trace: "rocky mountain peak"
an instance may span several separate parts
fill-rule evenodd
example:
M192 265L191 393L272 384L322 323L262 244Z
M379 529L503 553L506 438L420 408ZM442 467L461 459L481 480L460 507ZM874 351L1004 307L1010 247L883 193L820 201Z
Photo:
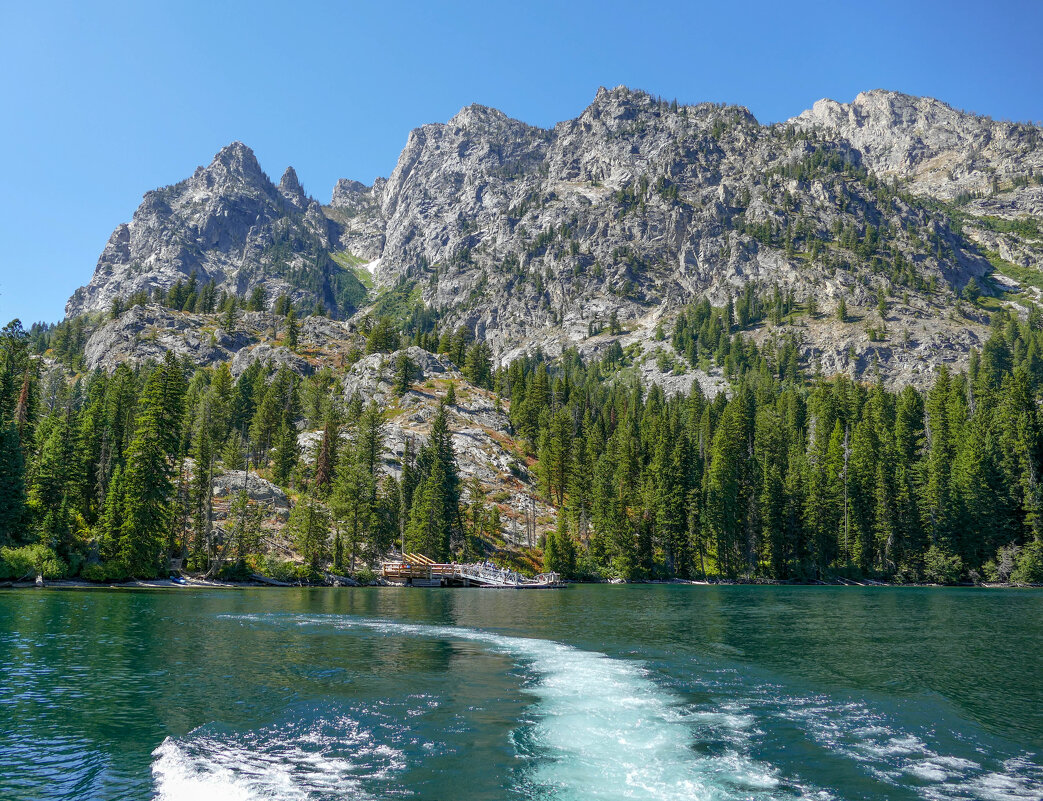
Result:
M447 126L453 128L483 128L501 125L512 120L500 110L479 104L472 104L463 108L447 122Z
M204 169L197 170L196 174L208 178L211 185L217 185L242 183L255 184L270 184L269 180L262 170L252 149L239 141L235 141L221 149L214 157L209 166Z
M329 262L331 223L318 204L307 197L292 167L287 170L277 188L262 170L252 150L238 140L221 149L208 166L198 168L188 180L147 193L130 223L117 227L100 258L92 280L73 294L66 306L68 316L108 310L116 300L142 302L196 275L198 283L213 283L216 290L244 297L263 284L271 301L283 293L306 308L318 304L338 315L354 309L353 302L365 292L352 275L341 274Z
M632 119L636 117L643 111L651 107L655 101L650 95L643 91L621 85L610 89L600 86L591 104L582 112L581 119L586 118L600 119L604 117L619 119Z
M356 271L363 267L377 280L376 292L399 291L410 315L426 306L448 331L463 326L487 342L502 361L537 348L550 355L572 346L593 357L625 335L623 346L647 343L661 321L667 330L681 308L702 297L719 306L737 298L762 307L768 298L785 298L789 308L820 309L777 325L799 337L802 351L829 369L863 371L879 361L881 372L919 374L912 348L929 349L932 363L962 359L977 334L957 316L946 317L971 277L984 283L992 267L936 205L921 203L915 195L947 199L970 195L982 213L1012 217L1043 208L1043 139L1038 127L996 122L956 110L939 101L883 90L865 91L848 104L824 99L786 124L761 126L746 108L715 103L682 106L624 86L601 88L581 115L544 130L482 105L468 105L446 122L427 124L412 131L389 180L339 180L325 209L307 197L292 167L272 185L245 144L232 142L190 180L149 193L131 222L116 229L100 260L93 280L70 300L69 314L108 309L113 299L167 288L193 273L242 298L263 283L271 300L284 293L303 309L319 303L338 316L350 313L368 297ZM841 298L862 327L830 322ZM1031 266L1034 246L1015 255L1019 265ZM664 375L675 369L663 356L654 365ZM989 248L1013 255L1013 243ZM603 334L613 319L617 334ZM888 312L877 311L883 295Z
M1038 127L1004 122L958 110L934 98L913 96L894 91L880 89L859 93L851 104L827 99L819 100L811 108L788 122L801 129L816 129L832 139L843 139L860 153L863 163L877 175L900 177L908 180L917 192L949 200L960 195L989 193L995 184L1029 176L1043 165L1043 141Z
M304 207L307 203L307 197L305 192L298 179L296 172L292 166L288 166L279 182L279 190L282 196L295 206Z
M946 132L941 129L948 128L950 134L958 135L969 127L976 128L979 118L959 112L942 102L932 98L916 97L894 91L878 89L859 93L852 103L842 103L829 99L823 99L816 102L811 109L798 116L794 121L811 122L838 132L848 129L866 131L883 131L890 137L903 130L916 129L931 137Z
M339 179L334 187L331 197L330 205L335 208L357 209L367 201L374 189L358 181L347 179Z
M331 205L338 205L338 200L356 197L363 194L367 191L368 187L360 181L342 178L338 180L334 187L331 198Z

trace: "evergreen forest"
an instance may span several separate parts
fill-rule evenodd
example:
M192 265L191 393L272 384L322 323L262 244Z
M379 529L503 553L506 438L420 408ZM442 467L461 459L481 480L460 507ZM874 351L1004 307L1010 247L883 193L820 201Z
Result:
M730 389L709 399L699 388L669 397L657 386L642 386L626 368L629 355L617 346L587 363L573 350L553 360L536 353L494 369L489 347L465 331L439 331L432 321L377 320L368 333L367 350L393 353L396 393L406 393L414 378L406 344L449 355L470 384L495 392L510 419L510 436L557 519L528 555L533 569L556 570L571 579L926 582L1043 582L1043 318L995 312L989 338L964 374L938 368L926 393L803 370L795 341L786 338L758 347L740 329L774 308L749 296L724 309L694 303L662 337L661 357L721 367ZM141 367L77 373L76 324L26 331L16 319L0 332L0 578L76 576L97 582L164 576L174 558L183 569L209 576L244 578L256 574L316 580L326 573L367 576L385 555L401 547L442 561L493 558L505 523L500 506L459 475L447 411L455 401L454 389L443 399L428 439L387 470L385 410L363 397L344 398L338 375L327 369L306 377L255 362L235 379L226 363L201 369L172 355ZM212 481L224 471L253 470L287 491L295 503L277 532L242 491L233 498L225 525L214 526ZM298 434L305 429L322 431L313 459L303 459ZM65 362L62 370L38 358L45 352ZM296 312L287 329L296 344Z

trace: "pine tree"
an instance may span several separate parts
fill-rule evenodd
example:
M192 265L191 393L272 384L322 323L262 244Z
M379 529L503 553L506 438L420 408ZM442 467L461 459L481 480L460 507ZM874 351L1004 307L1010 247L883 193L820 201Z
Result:
M297 319L296 312L291 308L286 316L286 345L292 351L296 351L299 343L300 326Z
M742 430L735 404L728 404L714 436L710 466L707 476L706 501L704 513L704 525L717 569L725 576L735 576L741 568L742 536L746 514L746 505L741 495L742 483L742 458L739 450L743 442Z
M247 306L248 310L254 312L261 312L265 310L267 305L267 293L263 285L259 284L252 290Z
M310 570L317 571L330 560L330 521L328 511L311 495L305 492L292 509L286 525L286 532Z
M229 535L231 548L237 560L243 560L248 553L256 552L260 546L263 511L259 506L250 504L249 494L244 490L239 490L229 504L227 518L231 525Z
M591 490L593 478L590 465L592 457L588 452L588 440L582 435L572 440L571 468L568 472L566 494L566 510L581 541L585 539L588 533L591 515Z
M275 451L273 456L272 473L275 482L281 485L288 485L299 458L299 451L296 426L289 420L284 420L277 435Z
M951 549L957 537L956 527L958 518L957 499L952 486L952 469L956 455L956 433L952 429L955 422L951 410L952 387L947 369L943 365L939 371L934 385L927 395L926 404L928 445L927 466L927 485L925 489L925 508L929 530L933 541L942 543Z
M486 342L476 342L468 349L463 368L464 374L468 381L477 386L491 388L492 375L491 350Z
M42 519L47 508L60 504L66 495L66 487L69 477L69 467L74 457L69 424L67 415L60 412L49 419L49 426L41 431L42 444L36 458L36 463L28 493L28 502L35 515Z
M768 566L770 575L784 577L788 575L791 549L787 536L787 499L782 471L777 463L772 462L766 468L759 501L761 512L761 522Z
M422 478L415 491L406 534L407 549L422 554L436 561L444 561L448 559L450 549L452 520L445 514L449 503L447 488L447 477L441 462L434 462L430 473Z
M221 458L224 468L228 470L246 470L246 460L242 436L237 429L228 435L221 453Z
M348 568L353 570L360 550L366 550L367 539L371 537L376 521L376 482L374 474L366 469L365 465L353 454L354 459L346 457L342 459L331 499L331 506L337 525L337 532L348 540L350 559Z
M483 549L482 545L483 535L487 534L489 516L485 506L484 497L485 492L480 480L477 476L473 476L468 485L468 528L466 533L463 560L467 562L476 561Z
M117 559L125 565L130 575L141 577L155 577L160 566L160 557L170 520L170 506L173 490L171 454L180 442L181 397L183 377L180 369L169 353L166 362L149 377L142 394L141 411L134 437L127 450L124 477L124 498Z
M316 458L315 475L315 484L317 491L322 492L328 491L332 483L336 469L339 440L339 431L332 419L328 417L326 422Z
M1043 539L1043 516L1040 511L1043 504L1043 489L1039 474L1043 437L1037 407L1032 397L1030 375L1023 365L1014 370L999 408L996 428L998 432L996 443L999 459L996 469L1003 473L998 478L1011 494L1012 514L1016 519L1010 519L1007 523L1006 541ZM993 526L988 529L995 537L984 545L990 555L1004 542L996 542L997 520L992 520Z
M100 555L103 561L110 562L119 559L120 543L124 518L124 509L126 502L126 492L123 479L123 469L122 465L117 464L109 484L105 498L102 512L97 527L100 550Z
M406 350L400 350L395 360L394 381L394 391L396 395L401 396L405 394L409 389L416 371L416 367Z
M556 538L558 567L555 571L560 573L563 578L568 579L574 578L576 574L577 558L576 546L568 526L567 518L559 518L559 524Z
M215 556L211 534L213 459L210 437L205 425L200 425L196 435L194 457L195 462L190 491L190 504L192 512L193 552L199 566L204 569L208 568Z
M543 568L543 572L560 572L561 562L558 552L557 534L555 530L550 530L544 536L543 554L542 558Z
M449 430L446 408L442 403L432 425L429 444L418 454L417 465L420 478L413 495L406 535L407 547L438 561L443 561L449 557L455 535L461 534L459 507L460 491L457 467Z
M222 327L228 331L234 330L236 326L237 316L237 297L231 296L228 301L221 320Z
M380 407L375 401L371 401L366 407L358 419L355 441L356 452L365 470L372 474L376 473L379 460L383 452L387 426L383 412Z
M21 443L16 424L12 422L0 428L0 545L4 546L23 541L25 532L25 469Z

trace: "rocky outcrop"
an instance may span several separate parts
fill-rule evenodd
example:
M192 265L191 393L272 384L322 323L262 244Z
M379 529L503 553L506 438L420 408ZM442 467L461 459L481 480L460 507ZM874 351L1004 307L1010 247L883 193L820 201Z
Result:
M412 379L414 385L430 379L461 379L461 374L445 355L436 355L415 346L391 354L379 353L366 356L353 365L343 378L344 398L348 402L356 394L364 400L373 400L385 406L391 403L393 394L394 373L399 354L403 352L410 361L413 370Z
M214 523L217 527L227 529L237 522L229 519L231 504L238 493L246 491L249 505L261 507L263 513L262 526L269 530L278 531L288 518L291 506L288 496L276 485L251 471L227 470L212 479L212 487Z
M111 372L121 363L136 365L149 361L160 361L169 349L180 357L186 357L197 365L206 366L229 360L254 340L243 331L228 332L215 325L214 318L175 312L153 304L148 306L135 306L118 317L103 324L92 333L85 346L85 361L88 369L104 369Z
M323 368L340 369L356 360L366 340L347 323L320 316L311 316L300 321L298 353L286 348L286 319L267 312L239 312L229 329L226 315L180 313L153 303L124 310L117 318L102 322L92 327L85 346L85 361L88 369L114 370L121 363L135 365L163 359L167 349L199 366L211 366L228 361L234 375L238 377L251 363L258 362L276 369L285 367L303 377Z
M393 371L401 352L369 355L355 364L343 379L345 401L358 394L361 399L375 401L387 414L383 471L398 478L404 460L416 454L428 440L432 422L452 385L457 399L446 407L453 445L466 498L468 483L477 480L487 500L500 508L506 538L516 544L536 544L525 542L527 517L534 520L537 535L553 525L554 513L542 499L520 449L508 433L512 427L506 410L493 393L469 384L449 360L416 347L410 347L404 351L416 368L409 389L400 396L394 393ZM298 441L305 459L314 460L321 432L310 431L301 433Z
M279 509L289 510L290 504L288 497L278 486L262 478L255 473L239 470L228 470L214 477L212 484L212 492L215 499L227 498L244 490L252 502L267 504Z
M264 342L237 352L231 362L230 369L233 376L237 378L253 364L258 361L264 366L276 369L286 368L299 375L304 376L310 375L313 371L312 365L305 359L291 351L287 347Z
M902 179L915 191L948 200L968 194L991 195L995 188L1010 188L1015 179L1032 175L1043 168L1043 132L1035 125L996 121L989 118L959 111L938 100L882 90L862 92L849 105L826 99L816 102L811 109L792 119L791 124L842 139L858 151L863 163L877 175Z

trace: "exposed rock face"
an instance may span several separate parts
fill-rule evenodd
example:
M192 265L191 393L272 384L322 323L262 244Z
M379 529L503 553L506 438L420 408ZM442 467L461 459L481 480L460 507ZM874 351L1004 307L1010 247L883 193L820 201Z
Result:
M286 368L302 376L310 375L313 369L310 363L284 346L267 343L261 343L249 348L243 349L237 352L231 362L230 369L233 376L237 378L252 364L256 362L275 368Z
M276 528L288 519L291 505L288 497L279 487L254 473L240 470L228 470L212 479L212 493L214 501L214 524L222 528L228 528L236 522L228 518L232 501L239 492L245 491L251 504L260 505L266 512L263 524L266 528Z
M393 398L393 386L395 365L400 352L392 354L377 353L369 355L354 364L344 377L343 381L345 401L350 401L355 394L367 401L374 400L383 405L389 405ZM434 355L418 347L413 346L404 350L414 367L413 384L434 378L460 379L461 375L449 359L442 355Z
M848 105L824 98L790 122L804 128L813 129L846 141L860 153L863 163L878 175L908 180L915 191L945 199L952 199L963 193L991 193L994 181L1001 184L1033 170L1043 169L1043 137L1037 126L995 121L990 118L961 112L933 98L915 97L892 91L877 90L861 93Z
M713 104L680 107L622 87L601 90L579 117L542 130L475 104L446 122L414 129L391 176L368 185L339 180L326 208L308 198L291 168L273 185L247 147L235 142L185 182L147 194L133 221L115 230L90 284L72 296L69 314L107 309L113 298L148 287L167 287L193 271L241 297L263 282L271 299L285 292L303 307L317 300L342 317L366 294L354 272L365 267L377 281L376 293L405 283L450 326L464 325L489 342L501 362L538 348L552 355L571 347L593 354L607 341L601 332L612 316L619 320L626 339L652 354L655 326L670 328L675 311L702 295L721 306L753 284L764 298L775 290L821 312L805 321L771 328L798 336L804 355L861 376L868 365L893 381L910 381L910 361L925 358L913 341L938 343L927 359L962 363L964 348L984 334L981 316L956 311L959 294L972 277L987 290L1019 286L1016 278L990 279L993 253L1021 268L1038 269L1042 242L975 222L985 217L1043 216L1043 133L1037 126L999 122L954 110L940 101L881 91L861 93L850 105L824 100L783 125L761 126L745 108ZM820 324L844 298L856 328ZM962 231L947 212L922 198L961 201ZM676 389L707 376L673 377L642 371ZM872 316L881 296L887 300L886 321Z
M870 348L869 316L881 293L894 299L912 296L908 303L892 303L887 328L905 329L928 307L935 339L964 345L978 320L949 316L959 293L972 277L981 283L992 268L973 244L950 228L948 218L903 193L882 190L863 169L912 179L918 191L949 198L962 191L959 180L934 192L937 158L977 159L975 170L1001 169L1024 176L1043 155L1038 128L1005 125L956 112L939 102L889 93L863 94L850 108L826 101L787 125L761 126L745 109L708 104L680 108L623 87L601 91L581 116L543 131L481 106L468 106L447 123L415 129L381 195L385 242L376 271L382 285L413 279L449 325L466 325L489 342L503 362L538 347L553 355L576 345L584 352L590 336L615 314L636 340L650 341L653 325L670 322L672 311L702 295L721 305L753 281L765 292L776 288L829 314L842 297L865 323L852 343L839 343L831 326L808 325L799 330L805 354L828 353L825 363L850 364L853 371L871 362L886 376L904 374L905 342ZM868 235L881 237L873 255L855 250Z
M250 500L259 503L270 504L276 508L288 510L290 506L287 496L278 486L262 478L255 473L239 470L228 470L220 475L214 477L212 484L212 490L214 498L225 498L236 494L242 491L246 491Z
M372 272L374 262L378 263L384 248L386 223L381 206L381 201L387 182L382 178L376 180L371 188L358 182L342 179L338 181L333 191L330 205L326 210L327 215L338 225L339 246L359 259L371 263L370 268Z
M299 181L296 173L292 166L287 168L282 177L279 184L279 190L281 195L285 198L288 203L297 208L303 208L307 204L308 199Z
M86 368L112 371L121 363L137 365L150 360L161 360L168 349L180 357L188 356L195 364L206 366L229 360L239 351L253 341L249 335L241 331L230 332L214 327L211 319L201 316L173 312L156 305L136 306L125 312L117 319L108 321L92 334L85 347Z
M65 310L69 316L108 310L116 298L127 298L140 291L165 290L195 273L201 283L211 281L226 292L246 297L258 283L266 285L270 302L283 293L303 305L323 304L327 309L344 313L355 309L350 299L364 294L353 275L346 273L329 258L336 232L316 201L307 198L292 168L287 170L277 188L262 171L251 149L237 141L219 152L209 166L198 168L192 177L175 185L148 192L130 223L118 226L101 256L91 282L74 293Z
M204 315L173 311L156 304L133 306L115 319L102 322L91 330L85 346L86 368L112 371L121 363L136 365L152 360L161 361L168 349L200 366L210 366L227 361L236 377L255 361L275 368L286 367L303 377L323 368L338 369L355 360L365 344L364 338L344 322L318 316L306 317L300 324L299 340L301 352L294 353L285 346L285 320L267 312L247 312L237 314L232 329L226 329L225 315Z
M492 393L468 384L449 360L411 346L406 353L417 369L409 389L399 398L393 391L393 370L400 353L369 355L353 366L343 381L345 401L357 393L361 398L374 400L388 413L383 470L398 478L408 451L414 456L428 440L432 422L451 384L455 387L456 403L446 409L462 483L477 478L488 501L499 505L505 524L505 535L517 544L536 544L523 542L526 529L523 521L528 514L535 519L537 536L553 524L553 512L540 497L535 480L522 457L513 451L514 443L506 433L511 430L510 420ZM298 440L307 458L313 459L320 432L305 432Z

